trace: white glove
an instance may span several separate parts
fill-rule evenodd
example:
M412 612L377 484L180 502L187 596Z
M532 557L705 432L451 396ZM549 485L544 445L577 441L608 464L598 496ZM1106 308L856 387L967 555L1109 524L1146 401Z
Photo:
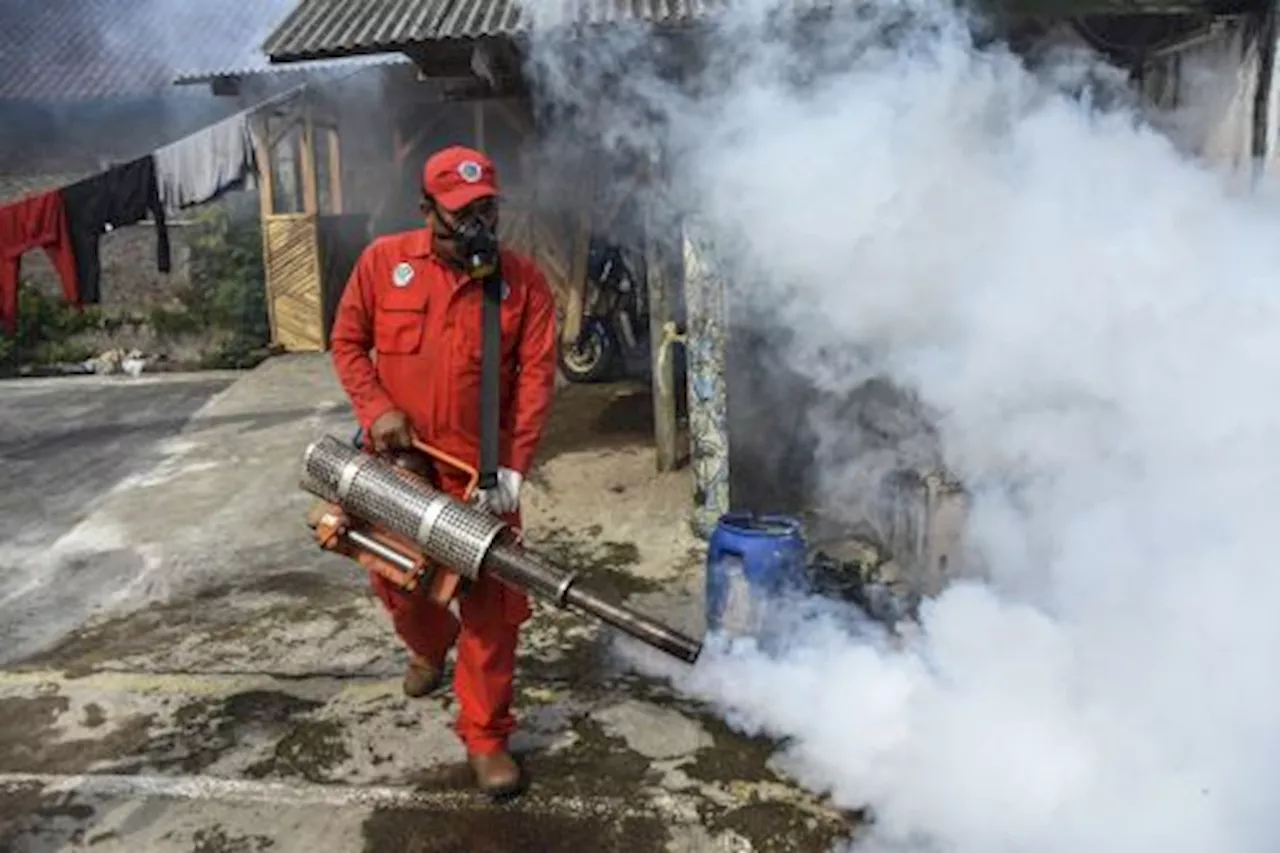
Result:
M497 471L497 483L494 488L477 491L472 504L477 508L499 516L515 512L519 507L519 497L523 479L520 473L504 467Z

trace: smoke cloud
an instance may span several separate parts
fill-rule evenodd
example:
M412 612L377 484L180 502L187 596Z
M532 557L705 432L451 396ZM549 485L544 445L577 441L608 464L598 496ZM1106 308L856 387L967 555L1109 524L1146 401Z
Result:
M1034 70L992 38L980 44L963 15L929 0L883 0L806 27L760 1L738 7L698 46L701 68L681 78L667 61L694 41L597 32L576 43L557 30L536 29L531 60L541 96L560 108L579 137L603 141L617 157L654 159L667 149L668 188L646 197L652 215L690 213L719 248L732 300L765 312L793 334L786 367L833 395L849 394L870 376L887 376L919 397L932 414L944 458L972 494L967 540L983 580L958 582L923 608L917 635L892 642L844 606L814 601L796 606L784 648L767 653L749 644L711 651L680 687L713 703L738 727L783 738L788 769L843 807L870 807L875 822L853 849L878 853L1134 853L1251 853L1272 850L1278 824L1280 694L1270 660L1280 645L1280 624L1271 613L1280 582L1269 561L1274 529L1268 498L1280 413L1267 391L1280 373L1280 216L1269 197L1232 195L1212 169L1186 159L1115 93L1115 72L1073 51ZM828 495L860 476L856 460L827 458ZM816 435L839 436L847 423L814 423Z
M209 82L174 84L177 78L260 69L266 64L259 47L275 25L293 9L293 0L256 0L251 11L229 3L176 3L171 0L45 0L39 3L7 2L0 5L0 51L7 68L0 86L0 174L79 176L140 156L212 124L271 95L311 79L334 78L351 68L339 63L244 78L239 96L211 94Z

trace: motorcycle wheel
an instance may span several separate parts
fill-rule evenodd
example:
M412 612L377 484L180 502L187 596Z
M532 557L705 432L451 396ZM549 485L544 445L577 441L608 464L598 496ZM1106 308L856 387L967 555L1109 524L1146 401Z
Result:
M616 356L616 345L612 338L599 328L589 328L581 337L577 344L561 345L559 356L560 369L569 381L577 383L589 383L603 381L611 375Z

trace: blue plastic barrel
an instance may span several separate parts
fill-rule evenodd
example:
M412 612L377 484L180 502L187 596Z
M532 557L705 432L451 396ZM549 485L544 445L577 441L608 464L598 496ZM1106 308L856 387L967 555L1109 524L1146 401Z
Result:
M751 635L761 630L771 600L788 587L794 588L803 579L806 562L806 546L800 522L792 517L780 515L759 515L737 512L721 516L709 541L706 564L706 596L705 613L708 632L719 632L729 635Z

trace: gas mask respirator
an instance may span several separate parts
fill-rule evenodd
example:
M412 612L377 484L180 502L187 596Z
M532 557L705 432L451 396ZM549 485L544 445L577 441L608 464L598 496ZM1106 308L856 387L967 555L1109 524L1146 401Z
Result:
M451 235L467 275L474 280L482 280L492 276L499 268L499 250L497 234L494 228L481 217L470 217L458 223L454 228Z

